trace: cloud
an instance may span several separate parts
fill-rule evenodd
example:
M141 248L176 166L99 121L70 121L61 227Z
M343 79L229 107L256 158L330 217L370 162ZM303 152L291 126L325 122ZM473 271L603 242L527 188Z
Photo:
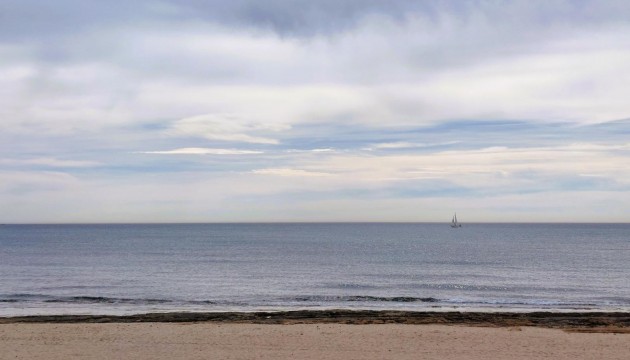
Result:
M308 37L324 36L351 30L371 18L384 18L393 21L403 21L405 17L421 14L430 21L437 22L446 15L453 17L452 22L475 23L492 21L496 26L503 27L508 24L524 33L534 33L543 28L572 25L596 26L608 22L624 22L630 7L627 2L622 0L582 1L567 1L557 0L539 1L519 0L507 2L493 2L478 0L463 2L457 0L423 1L391 0L386 3L376 0L280 0L268 1L263 4L256 0L209 0L205 1L189 0L142 0L132 1L113 0L105 3L95 1L57 0L54 5L34 0L4 0L2 10L7 14L0 26L1 39L27 40L44 36L53 37L96 29L118 27L134 24L145 25L152 22L182 24L193 22L216 23L235 28L273 31L283 36ZM20 14L29 14L31 21L27 24L21 21ZM533 23L540 25L537 29L527 26Z
M502 53L499 48L482 50L464 49L465 54L444 53L441 48L446 46L449 51L459 46L447 38L443 44L430 37L425 41L417 39L416 34L427 31L439 37L443 28L432 29L416 18L408 18L404 22L384 27L380 24L367 24L326 42L321 40L302 42L278 39L272 34L253 35L246 33L214 34L212 29L190 29L201 44L182 45L178 39L186 34L160 34L161 41L181 49L175 62L186 64L182 69L194 69L190 72L172 66L159 72L189 79L189 83L169 84L170 91L148 85L141 96L155 104L160 101L159 94L165 94L171 99L164 99L171 107L195 106L197 110L243 117L243 121L292 126L300 123L329 121L335 119L378 126L430 124L452 119L508 119L591 123L626 118L630 110L622 91L630 81L626 75L630 56L628 42L630 27L619 26L580 30L572 29L566 37L556 36L520 46L513 51ZM200 79L213 79L218 85L196 86L200 74L208 74ZM172 64L168 56L158 53L153 57ZM238 43L233 50L221 44ZM425 52L434 60L416 54ZM187 65L187 60L194 60L197 64ZM283 54L277 57L272 55L258 56L262 54ZM257 48L265 43L263 52Z
M95 161L73 160L62 160L54 158L46 157L44 158L18 159L0 159L0 164L5 165L10 165L27 166L34 165L38 166L59 167L77 168L92 167L96 166L101 165L100 163Z
M576 183L567 180L580 177L584 173L595 173L610 181L606 183L593 183L581 190L603 186L611 190L619 191L630 186L630 172L625 165L627 161L628 148L626 144L610 145L587 144L583 143L549 147L530 147L514 148L497 146L477 149L463 149L415 154L411 153L393 154L388 153L367 155L359 153L332 154L323 158L309 159L308 166L321 172L336 174L338 188L371 188L375 186L388 187L399 187L401 182L409 182L409 186L415 186L413 181L428 180L441 180L449 184L461 186L481 192L492 191L507 191L505 192L568 190Z
M312 149L289 149L285 151L288 153L331 153L336 151L335 149L331 148L316 148Z
M186 118L176 121L172 128L172 132L177 135L194 136L198 136L213 140L267 144L278 144L276 139L266 137L251 135L253 133L265 133L285 130L289 127L276 124L271 124L244 119L235 115L224 115L207 114Z
M422 148L440 146L444 146L456 144L459 142L457 141L453 141L438 143L417 143L402 141L397 142L385 143L379 143L371 145L371 147L366 149L372 150L373 149L403 149Z
M267 175L287 177L324 177L333 176L333 174L323 172L309 171L301 169L279 168L269 168L265 169L260 169L252 170L252 174L263 175Z
M183 136L199 136L211 140L276 144L291 135L286 131L302 124L341 122L379 127L416 126L460 119L508 119L592 123L627 118L630 108L624 97L628 82L630 26L611 20L619 17L616 11L628 5L602 2L587 20L584 7L563 2L548 4L475 2L465 6L451 1L428 7L397 2L392 10L376 3L315 2L298 6L291 2L275 2L263 8L251 1L212 7L194 3L170 3L168 11L147 0L140 5L124 5L140 10L140 18L154 21L129 22L129 16L108 7L101 11L112 15L103 29L85 24L85 31L59 32L56 41L7 41L0 52L8 59L0 69L0 94L0 109L6 132L72 134L151 122L174 123L173 130ZM335 13L357 16L350 26L332 15L330 21L339 23L323 34L295 38L262 29L271 9L299 16L304 5L324 14ZM545 16L566 20L556 27L539 21ZM301 31L278 25L270 27L283 34ZM197 21L175 22L193 15L192 9L200 10ZM210 9L232 14L223 21L221 16L212 17ZM325 26L319 19L309 25L299 22L295 26ZM28 3L8 6L23 12ZM67 16L56 8L50 15Z
M67 173L51 171L0 171L0 197L18 197L25 194L52 193L59 191L63 191L79 187L80 183L79 179ZM10 211L10 207L6 207L4 211Z
M205 148L179 148L179 149L160 151L145 151L140 153L149 154L178 155L241 155L262 154L262 151L249 150L229 149Z
M0 165L24 173L3 176L7 188L29 191L0 193L0 202L22 205L21 218L59 218L52 209L63 203L65 219L182 219L256 219L302 216L305 220L359 213L370 218L405 218L420 205L436 209L457 207L501 218L510 201L522 201L531 218L558 210L548 199L562 200L579 192L585 208L593 208L628 190L628 121L611 121L630 118L627 90L630 86L630 3L626 1L468 1L276 0L263 3L253 0L149 0L104 2L59 0L52 4L28 0L6 0L0 6L0 123ZM275 204L253 205L256 196L271 198ZM42 168L63 168L64 175L42 172ZM19 218L5 209L3 217Z

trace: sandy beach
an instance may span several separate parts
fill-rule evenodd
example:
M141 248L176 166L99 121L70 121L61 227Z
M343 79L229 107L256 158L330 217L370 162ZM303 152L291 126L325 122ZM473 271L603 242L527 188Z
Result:
M458 359L627 359L630 354L630 329L627 325L628 314L516 314L452 313L444 314L392 312L312 312L264 313L178 314L158 314L129 317L81 317L77 316L10 318L0 319L0 359L177 359ZM547 319L536 326L523 326L532 319ZM210 315L210 320L196 321Z
M50 324L0 324L0 359L7 359L390 359L628 359L630 352L630 334L568 332L564 330L529 327L477 327L465 326L385 324L377 325L313 324L279 325L195 323L85 324Z

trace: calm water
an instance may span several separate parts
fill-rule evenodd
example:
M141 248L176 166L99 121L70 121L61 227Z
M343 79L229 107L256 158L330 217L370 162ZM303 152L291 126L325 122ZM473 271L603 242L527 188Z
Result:
M494 310L585 309L630 311L630 224L465 224L461 229L452 229L446 224L211 224L177 225L0 225L0 315L56 313L83 313L114 314L171 311L279 310L303 308L342 308L440 310Z

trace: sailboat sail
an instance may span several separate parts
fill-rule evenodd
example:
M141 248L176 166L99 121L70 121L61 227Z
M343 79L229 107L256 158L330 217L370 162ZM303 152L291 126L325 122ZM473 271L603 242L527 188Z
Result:
M451 226L451 227L456 228L461 227L461 224L458 223L456 213L455 213L452 219Z

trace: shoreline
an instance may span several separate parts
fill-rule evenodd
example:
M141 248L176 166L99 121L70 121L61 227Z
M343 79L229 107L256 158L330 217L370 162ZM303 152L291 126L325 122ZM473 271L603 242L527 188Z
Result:
M518 327L522 326L584 331L630 333L630 312L471 312L459 312L455 311L443 312L416 311L378 310L341 310L305 310L266 312L170 312L127 315L40 315L0 317L0 324L36 323L69 324L94 323L197 323L202 322L213 323L280 324L344 324L359 325L382 324L435 325L458 325L488 327Z

